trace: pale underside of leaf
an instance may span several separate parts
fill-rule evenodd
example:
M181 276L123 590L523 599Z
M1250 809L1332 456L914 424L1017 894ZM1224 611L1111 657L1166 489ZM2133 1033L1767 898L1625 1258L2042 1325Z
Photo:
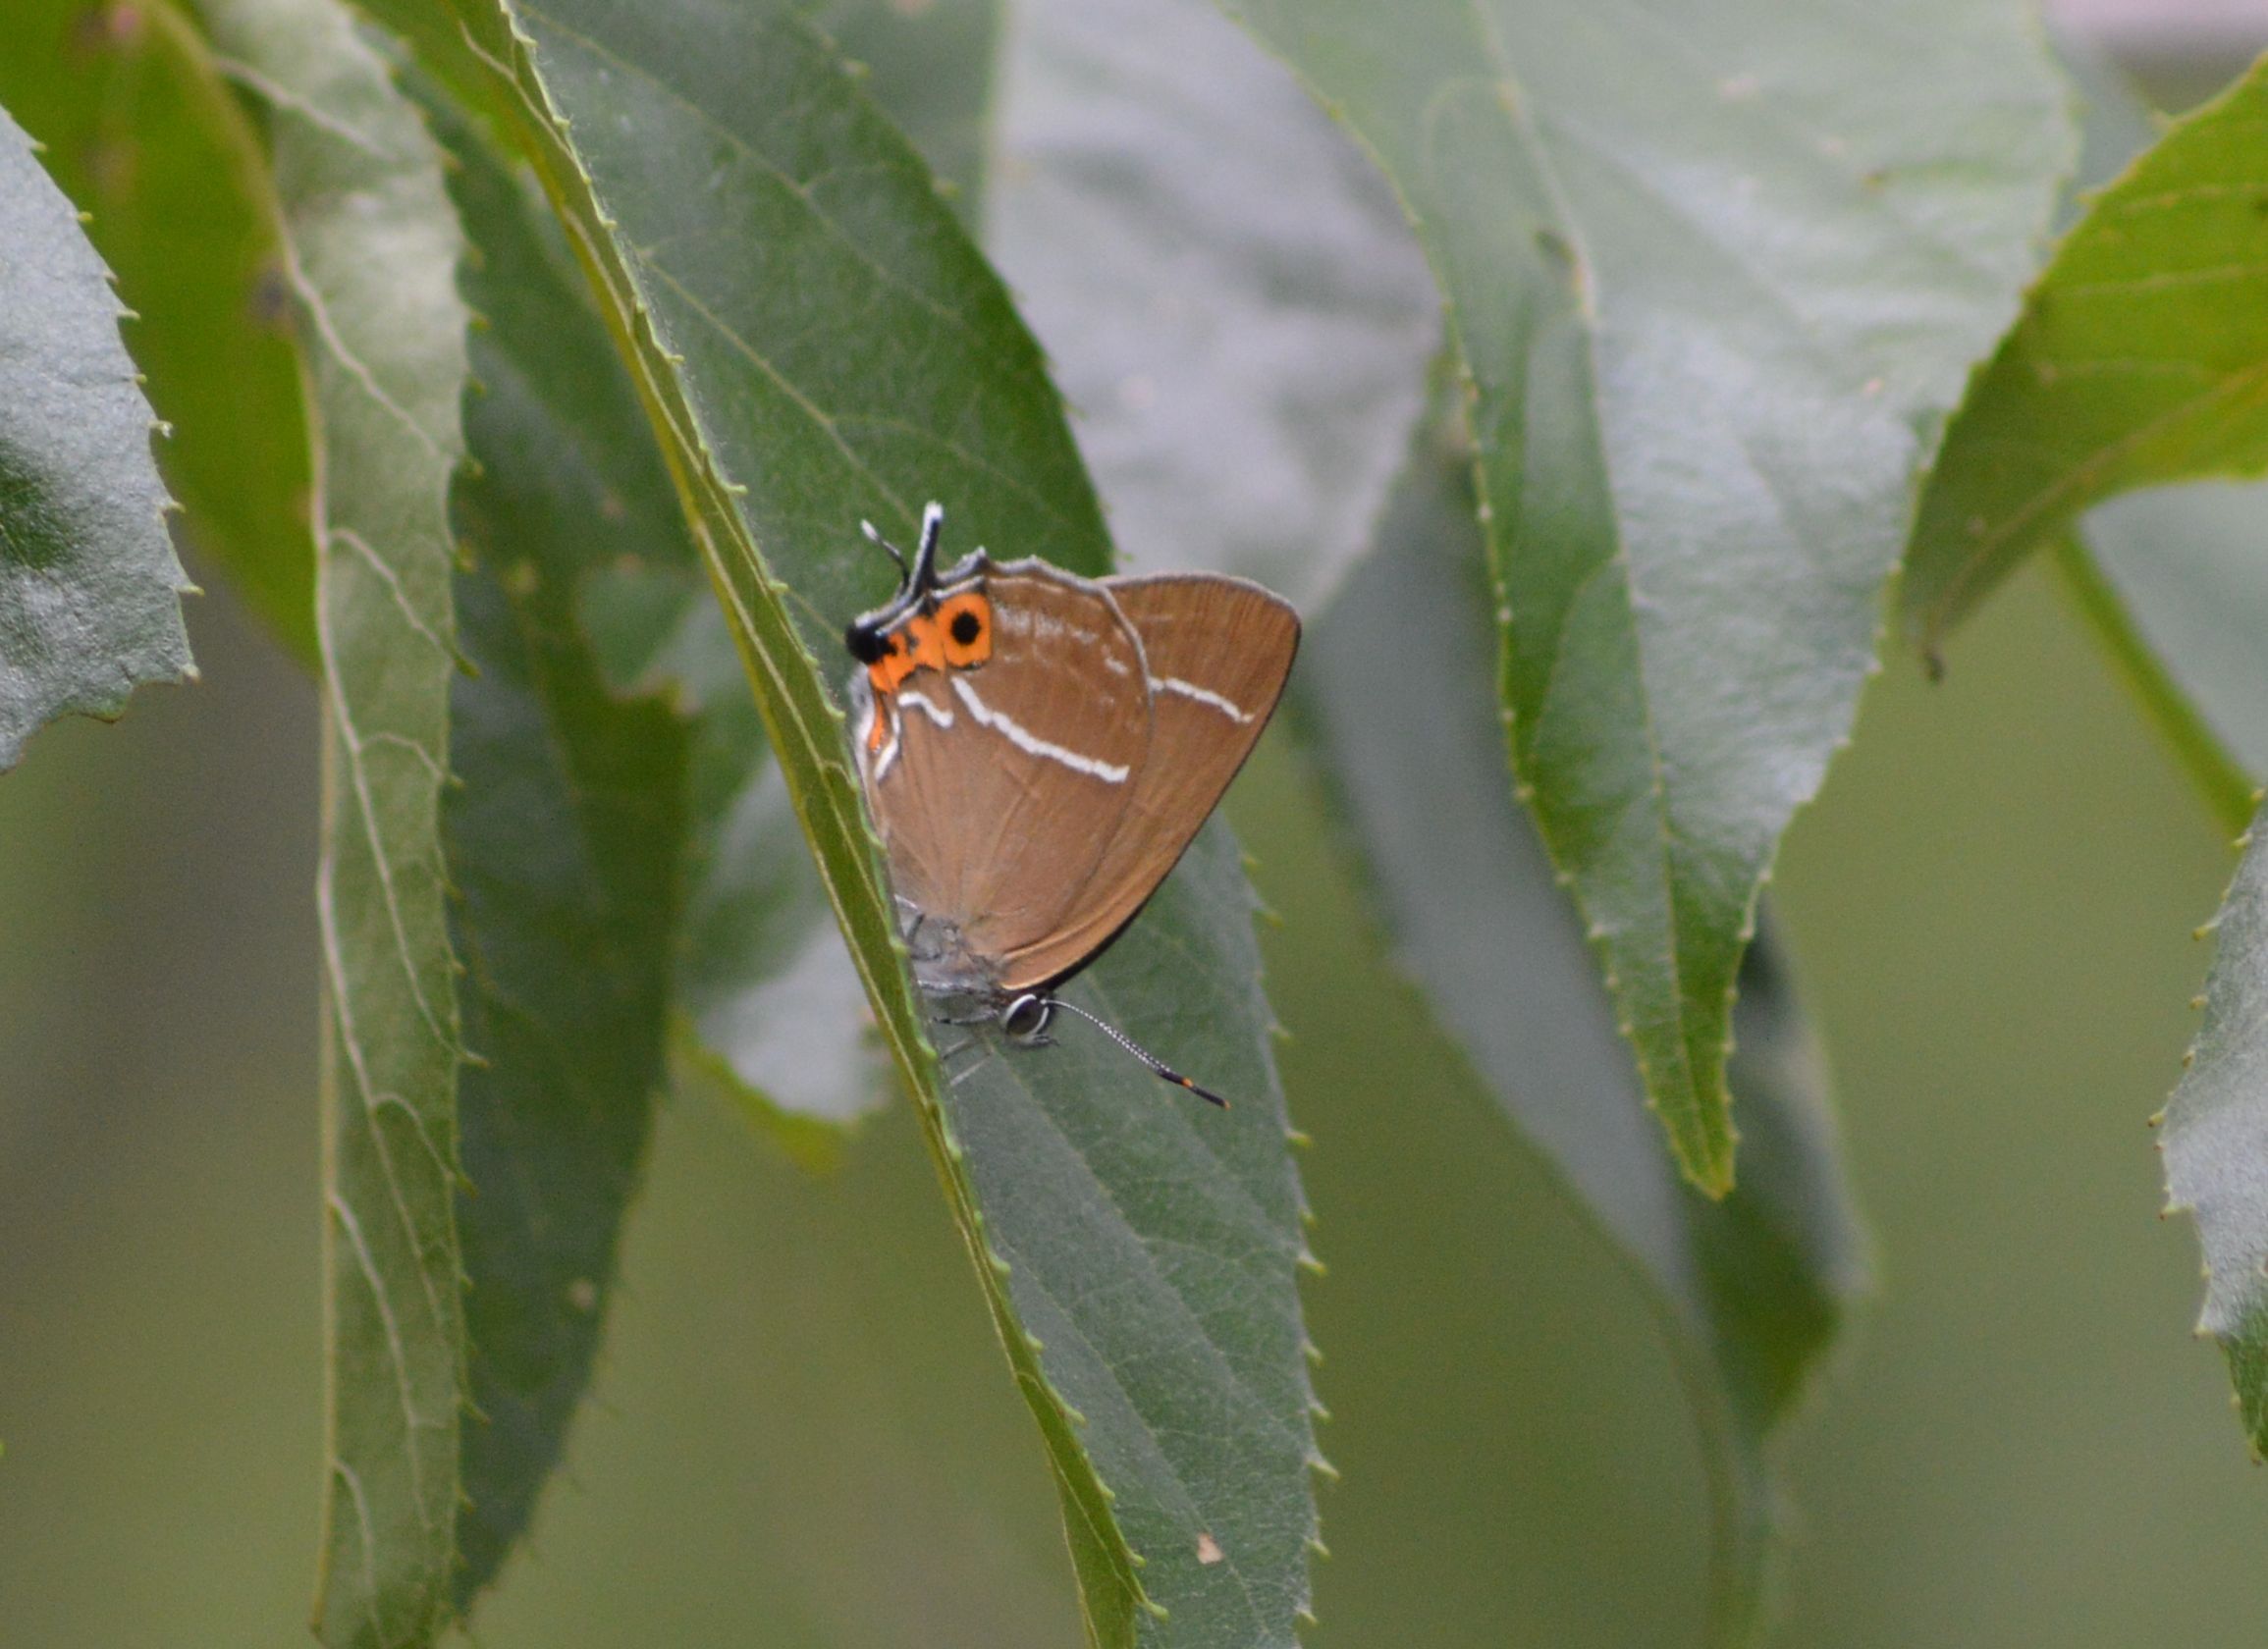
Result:
M2186 1075L2166 1106L2161 1129L2170 1208L2192 1211L2203 1250L2207 1291L2198 1328L2221 1343L2229 1360L2244 1427L2256 1453L2268 1454L2268 835L2257 819L2216 924L2216 955L2207 989L2203 1022Z
M1966 370L2010 314L2068 148L2056 82L2018 6L1942 4L1862 13L1683 3L1516 6L1492 0L1404 8L1222 0L1285 57L1380 161L1412 215L1444 293L1467 376L1505 652L1502 684L1516 771L1584 915L1647 1090L1689 1178L1714 1194L1731 1185L1733 1138L1724 1075L1737 966L1779 831L1817 785L1872 662L1877 592L1903 542L1913 480Z
M329 1471L317 1628L326 1643L380 1648L426 1643L447 1616L457 1557L464 1343L460 1257L456 1225L458 1021L439 819L455 655L448 490L462 446L459 403L466 379L464 311L454 285L460 244L436 147L382 64L332 0L207 0L206 18L226 70L266 110L290 288L299 316L309 388L325 753L324 842L316 892L324 961Z
M117 717L137 684L181 678L192 669L178 598L187 585L164 520L170 505L150 449L156 422L118 331L124 310L72 204L43 171L27 134L0 109L0 771L14 765L31 732L62 714Z
M1439 301L1399 208L1374 167L1273 60L1206 0L1038 0L1015 10L1002 76L999 178L991 192L987 241L1051 356L1106 500L1124 563L1136 570L1199 567L1240 572L1314 612L1366 543L1424 398L1426 368L1440 337Z

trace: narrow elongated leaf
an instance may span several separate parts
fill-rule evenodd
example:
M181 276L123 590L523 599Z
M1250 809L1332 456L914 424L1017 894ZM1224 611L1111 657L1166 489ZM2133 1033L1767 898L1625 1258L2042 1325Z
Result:
M1002 176L993 190L987 240L1055 365L1127 561L1140 568L1208 566L1243 572L1313 612L1369 538L1424 396L1425 371L1440 336L1439 303L1400 210L1374 167L1272 59L1204 0L1040 0L1014 9L999 120Z
M1746 1641L1761 1616L1783 1514L1768 1443L1837 1330L1844 1303L1863 1279L1856 1222L1835 1159L1815 1051L1778 965L1760 940L1744 963L1733 1074L1750 1154L1737 1191L1714 1202L1681 1181L1659 1146L1573 910L1528 819L1511 797L1488 666L1495 647L1484 597L1487 577L1463 447L1429 437L1412 456L1373 555L1354 571L1311 640L1298 698L1402 963L1513 1121L1551 1159L1631 1263L1658 1305L1694 1400L1716 1500L1713 1618L1717 1642Z
M307 668L315 667L312 547L308 530L308 444L263 149L246 114L214 68L206 42L167 0L96 7L81 0L11 0L8 49L0 52L0 97L45 144L58 181L92 217L87 229L136 317L129 333L151 399L173 432L158 450L160 468L184 507L179 523L189 547L219 565L280 642Z
M1192 1215L1192 1190L1159 1174L1150 1142L1190 1124L1130 1065L1143 1103L1121 1106L1131 1148L1096 1142L1058 1173L1066 1117L1108 1096L1073 1044L999 1066L1040 1096L964 1144L950 1133L937 1066L828 682L841 677L840 623L891 587L890 567L852 535L860 515L908 536L927 498L947 502L955 542L1095 571L1107 558L1099 514L1034 346L920 165L803 19L776 8L703 5L639 10L581 0L531 6L392 0L384 7L429 54L486 65L494 99L564 211L656 423L755 689L766 730L891 1051L917 1095L945 1184L1019 1382L1051 1451L1095 1642L1287 1643L1306 1585L1304 1548L1280 1529L1312 1517L1295 1267L1297 1200L1267 1063L1267 1017L1236 945L1249 943L1249 909L1209 878L1202 912L1171 895L1137 928L1177 953L1174 966L1134 974L1123 1022L1172 1051L1201 1037L1254 1097L1208 1147L1232 1156L1253 1205L1239 1221ZM1176 1363L1125 1323L1159 1321L1149 1290L1083 1297L1070 1339L1051 1314L1036 1347L1022 1315L1073 1275L1093 1285L1138 1249L1154 1255L1182 1310ZM1112 955L1089 988L1107 990L1133 962ZM1263 1202L1254 1191L1270 1159L1281 1192ZM1249 1610L1225 1614L1217 1593L1230 1582ZM1213 1286L1225 1269L1241 1278L1233 1302ZM1015 1265L988 1244L1022 1240Z
M1450 305L1453 339L1468 374L1504 652L1502 690L1517 775L1588 923L1649 1096L1690 1178L1714 1194L1731 1185L1734 1137L1723 1076L1738 960L1780 829L1816 788L1872 661L1877 591L1905 537L1914 479L1970 365L2008 320L2070 146L2056 81L2020 5L1950 0L1874 10L1664 0L1620 7L1442 0L1386 8L1352 0L1221 0L1277 50L1377 158L1403 198Z
M324 670L324 839L317 893L324 955L330 1460L317 1629L326 1644L380 1648L427 1643L448 1612L456 1577L464 1347L462 1268L457 1225L459 1024L440 822L455 653L448 490L461 448L459 400L466 380L464 312L454 284L460 243L436 146L334 0L206 0L215 46L266 111L291 286L307 353L316 447L317 626Z
M455 581L460 639L473 671L457 679L451 708L454 785L444 804L445 844L458 902L452 931L467 972L462 996L469 1062L459 1081L459 1121L466 1189L457 1202L465 1270L470 1408L463 1433L455 1607L466 1610L526 1527L590 1378L622 1225L645 1152L662 1063L685 825L687 730L662 702L620 703L608 693L577 613L578 585L590 569L682 534L682 522L630 384L547 207L438 99L427 106L456 162L450 181L472 248L463 294L487 324L471 336L471 368L484 393L469 401L465 437L473 467L455 489L455 519L469 564Z
M2259 392L2268 364L2268 199L2256 159L2268 116L2268 65L2261 65L2213 102L2185 117L2092 202L2062 243L1997 356L1971 388L1922 500L1904 588L1906 625L1917 644L1933 651L1948 629L2034 547L2055 540L2086 507L2122 490L2192 476L2255 473L2268 461L2268 402Z
M2207 1291L2198 1330L2216 1338L2227 1356L2245 1430L2255 1451L2268 1456L2268 1189L2261 1184L2261 1164L2268 1161L2268 832L2257 818L2217 923L2217 949L2207 987L2203 1023L2186 1075L2167 1105L2162 1121L2169 1208L2193 1211L2203 1251Z
M168 501L150 451L154 419L118 332L123 308L68 199L43 171L27 134L0 109L0 771L14 765L30 733L60 714L119 715L135 685L180 678L192 668L178 597L186 585L163 519Z

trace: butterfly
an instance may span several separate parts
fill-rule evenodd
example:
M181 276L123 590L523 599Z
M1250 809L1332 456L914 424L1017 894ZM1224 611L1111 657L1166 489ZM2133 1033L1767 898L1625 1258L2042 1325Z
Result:
M1226 1102L1156 1058L1115 1028L1053 994L1126 927L1176 864L1252 750L1279 700L1298 645L1299 621L1290 604L1248 580L1207 572L1083 578L1035 558L997 563L980 548L946 571L937 565L945 510L930 503L910 559L866 522L862 530L895 559L901 580L891 600L846 627L857 770L883 841L919 985L930 994L972 1000L988 1019L1021 1041L1039 1042L1057 1007L1097 1024L1158 1075L1219 1105Z

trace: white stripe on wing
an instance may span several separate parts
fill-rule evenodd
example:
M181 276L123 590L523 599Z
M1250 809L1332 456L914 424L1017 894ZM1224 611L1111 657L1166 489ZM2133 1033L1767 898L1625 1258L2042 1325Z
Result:
M1112 784L1124 783L1130 770L1125 766L1107 763L1038 737L1009 717L986 706L964 674L955 673L949 678L955 694L980 725L999 732L1020 750Z
M1250 723L1252 716L1218 693L1178 678L1163 676L1152 677L1153 687L1183 696L1219 711L1240 724Z

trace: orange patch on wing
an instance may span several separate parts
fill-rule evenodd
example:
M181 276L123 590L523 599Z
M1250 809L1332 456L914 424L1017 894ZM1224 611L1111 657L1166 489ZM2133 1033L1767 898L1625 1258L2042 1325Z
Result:
M939 607L934 622L933 635L942 652L945 664L956 668L974 667L990 659L993 648L993 612L988 597L980 590L971 589L950 598Z
M990 602L981 590L968 590L947 600L933 613L912 612L881 638L882 653L868 667L869 680L878 700L868 741L869 752L879 752L887 742L892 718L885 702L916 671L926 668L939 671L975 666L991 659L993 648L993 615Z
M882 653L868 667L870 681L877 693L888 694L895 691L909 675L922 666L942 667L933 620L924 615L914 613L898 627L886 633L881 637Z

